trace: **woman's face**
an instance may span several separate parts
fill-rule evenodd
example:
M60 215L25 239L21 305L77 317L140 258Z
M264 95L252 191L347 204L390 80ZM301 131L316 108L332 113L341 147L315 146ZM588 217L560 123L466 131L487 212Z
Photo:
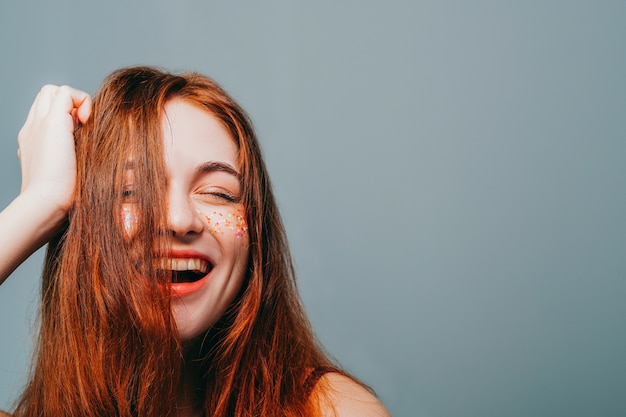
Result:
M188 340L204 333L222 316L240 289L246 273L249 248L248 231L244 206L241 202L242 190L241 180L238 170L238 151L236 143L219 121L203 109L180 99L174 99L167 104L162 122L165 160L167 173L167 198L169 253L158 254L159 268L172 271L171 293L173 314L182 340Z

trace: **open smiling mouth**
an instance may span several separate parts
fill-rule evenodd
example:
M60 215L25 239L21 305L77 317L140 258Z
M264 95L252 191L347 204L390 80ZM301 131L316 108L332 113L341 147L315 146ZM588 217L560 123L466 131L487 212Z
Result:
M171 273L171 283L192 283L198 281L206 276L211 271L213 266L206 260L198 258L161 258L158 264L158 268L168 273Z

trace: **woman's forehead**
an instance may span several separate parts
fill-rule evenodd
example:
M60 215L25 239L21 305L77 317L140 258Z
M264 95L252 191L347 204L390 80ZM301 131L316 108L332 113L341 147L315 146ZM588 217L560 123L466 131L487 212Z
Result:
M238 168L239 150L236 142L222 121L205 109L186 100L174 99L166 104L161 125L162 129L164 152L166 164L175 164L180 168L186 165L198 166L207 162L218 162Z

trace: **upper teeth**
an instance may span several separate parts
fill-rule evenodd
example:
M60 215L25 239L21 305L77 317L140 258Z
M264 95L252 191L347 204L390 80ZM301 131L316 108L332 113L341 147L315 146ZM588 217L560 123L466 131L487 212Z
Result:
M209 262L203 259L195 258L161 258L159 264L161 269L176 271L195 271L205 273L209 271Z

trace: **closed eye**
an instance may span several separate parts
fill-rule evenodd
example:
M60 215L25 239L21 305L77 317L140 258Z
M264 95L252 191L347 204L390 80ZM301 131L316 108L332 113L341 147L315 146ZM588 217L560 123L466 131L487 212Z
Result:
M196 185L194 194L206 204L220 204L239 203L241 199L241 179L237 171L228 164L220 162L210 161L197 168L198 175L196 178Z
M239 198L233 195L228 193L218 192L211 192L213 193L209 193L209 194L222 199L229 202L238 202Z
M229 191L220 189L212 189L208 190L202 190L197 193L201 198L203 200L208 203L237 203L241 200L239 196Z

